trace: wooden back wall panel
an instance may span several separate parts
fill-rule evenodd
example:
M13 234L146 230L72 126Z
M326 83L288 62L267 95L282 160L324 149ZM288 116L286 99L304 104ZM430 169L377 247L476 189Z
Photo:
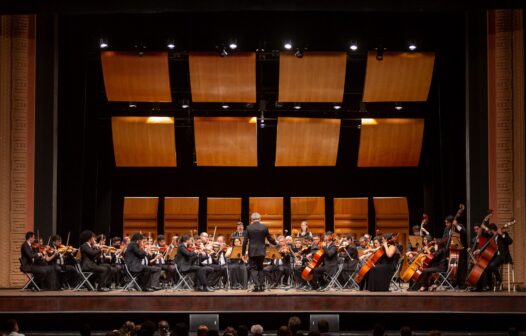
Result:
M122 52L108 51L101 53L101 59L106 93L108 101L141 102L171 102L171 96L169 75L168 56L167 52L145 52L143 56L139 56L136 52Z
M368 232L368 198L334 198L334 224L335 232L339 234L346 234L350 233L355 235L356 239Z
M227 57L220 57L217 52L191 52L189 56L189 62L191 89L193 102L231 102L256 103L256 54L253 52L237 52Z
M283 197L250 197L249 202L249 216L254 212L258 212L261 216L262 220L261 221L269 228L269 232L274 235L278 235L283 234Z
M112 117L112 131L114 151L116 166L121 167L176 167L175 131L173 123L148 123L148 117Z
M360 140L358 162L358 167L393 167L418 166L420 158L424 131L424 119L368 119L367 123L362 122Z
M250 122L251 117L194 117L194 124L195 142L197 161L197 166L257 166L257 124Z
M339 142L340 126L340 119L279 117L278 122L275 166L335 166L336 162Z
M368 55L363 97L363 102L393 102L416 101L425 101L427 100L432 78L435 56L433 52L384 52L383 61L376 60L376 51L370 51Z
M388 233L399 233L399 242L403 245L405 251L409 229L409 213L407 199L404 197L376 197L373 199L374 203L376 216L376 223L377 229L381 230L383 234Z
M236 231L237 222L241 220L241 198L207 198L207 231L209 235L212 235L215 227L217 226L216 236L223 234L228 239L230 234Z
M304 220L308 221L309 231L316 234L321 234L325 232L325 197L291 197L291 225L292 231L296 233L300 231L300 223Z
M198 197L166 197L164 200L164 233L169 244L173 235L190 234L192 229L195 234L198 230L199 199Z
M280 60L279 87L279 102L327 102L331 103L342 102L345 82L347 55L342 52L305 52L303 57L299 58L290 53L280 53Z
M155 238L157 235L157 223L158 197L125 197L124 200L123 223L123 232L124 236L130 236L135 233L142 232L142 234L146 236L150 235Z

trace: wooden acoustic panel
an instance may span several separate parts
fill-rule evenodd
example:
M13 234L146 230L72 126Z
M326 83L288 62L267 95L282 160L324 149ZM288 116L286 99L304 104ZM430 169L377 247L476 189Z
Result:
M168 118L169 123L148 123L149 117L112 117L112 131L115 161L117 167L176 167L175 131L172 118Z
M370 51L368 55L363 97L363 102L393 102L416 101L427 101L433 73L435 54L431 52L384 52L383 60L380 61L376 59L376 52Z
M157 221L158 201L158 197L125 197L124 200L123 223L123 236L130 236L136 233L143 232L141 233L146 236L157 237Z
M171 96L169 74L168 56L167 52L145 52L143 56L139 56L136 52L122 52L108 51L101 53L101 58L105 88L108 101L143 102L172 102Z
M336 162L339 142L340 126L341 119L305 118L278 117L278 122L275 166L335 166Z
M409 213L407 199L404 197L376 197L373 199L374 203L376 216L376 228L380 230L383 234L388 233L398 233L399 241L403 246L405 251L409 229Z
M278 100L281 102L342 102L343 98L345 82L347 55L342 52L305 52L303 57L299 58L289 53L281 53L280 58L279 87L279 96Z
M325 232L325 197L291 197L290 201L291 203L291 227L294 234L300 231L300 225L303 220L308 222L309 231L315 234L321 234Z
M190 78L192 97L193 102L231 102L256 103L256 54L253 52L237 52L226 57L221 57L217 52L191 52L189 56L189 62Z
M367 123L362 120L358 160L358 167L403 167L418 166L419 162L423 139L424 129L424 119L367 119Z
M191 232L198 233L199 197L166 197L164 200L164 232L167 242L171 242L172 235L190 234Z
M368 233L368 198L334 198L334 223L335 233L340 234L352 234L357 238L367 233Z
M207 198L207 231L210 237L213 233L216 226L216 237L219 235L224 235L228 239L230 235L236 230L237 222L241 220L241 198Z
M269 232L274 235L279 235L283 234L283 197L250 197L249 202L249 213L258 212L261 216L262 222L269 228Z
M250 123L251 117L194 117L194 124L195 142L197 161L197 166L257 166L257 123Z

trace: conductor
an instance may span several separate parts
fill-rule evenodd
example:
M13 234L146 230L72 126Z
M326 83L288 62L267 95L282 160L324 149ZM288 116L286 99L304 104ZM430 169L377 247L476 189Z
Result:
M242 255L245 256L247 249L247 242L249 245L248 250L250 274L255 285L254 292L264 292L263 267L263 263L266 255L265 238L272 244L276 246L276 241L270 236L268 228L260 222L261 218L260 213L254 212L251 216L251 223L245 232L245 239L243 240L242 251Z

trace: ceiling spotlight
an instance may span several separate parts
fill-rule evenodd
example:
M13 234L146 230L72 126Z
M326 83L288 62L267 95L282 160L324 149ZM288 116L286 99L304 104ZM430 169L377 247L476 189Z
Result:
M185 98L183 100L182 98L181 104L181 108L185 109L189 108L190 104L189 106L189 100Z
M229 107L229 105L227 104L223 104L221 107L224 109L228 109Z
M284 44L284 48L287 50L291 50L292 48L292 44L291 42L287 42Z
M403 107L400 103L396 103L394 108L396 109L394 110L400 111L404 108Z
M101 44L99 44L101 49L104 49L108 47L109 46L107 41L108 40L104 39L101 38L99 42Z
M378 61L382 61L384 57L384 49L383 47L380 47L376 48L376 58Z
M232 41L230 41L229 46L229 47L231 50L235 50L237 47L238 46L236 41L234 40Z
M175 43L172 41L171 41L167 43L167 48L172 49L176 48L175 47Z
M417 47L415 43L410 43L408 47L410 51L413 51L417 49Z
M220 56L223 57L228 56L228 53L225 47L222 47L221 51L220 52Z
M129 102L129 108L136 108L137 106L137 104L132 102Z
M305 55L304 54L303 50L302 50L298 48L297 48L295 54L294 54L297 58L301 58Z
M294 109L299 110L301 109L301 104L300 103L296 103L293 107Z
M358 46L357 43L353 43L350 45L350 49L353 51L357 51L358 50Z
M340 110L341 109L341 105L337 104L333 105L333 108L336 110Z

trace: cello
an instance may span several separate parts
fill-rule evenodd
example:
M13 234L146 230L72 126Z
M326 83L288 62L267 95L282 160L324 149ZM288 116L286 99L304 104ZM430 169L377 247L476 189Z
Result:
M418 281L422 273L423 269L427 268L434 256L434 254L429 251L428 247L436 244L437 242L434 240L424 245L424 251L418 254L415 258L413 262L407 267L405 271L401 273L400 277L404 282L408 282L411 280Z
M317 245L319 249L313 255L311 260L302 272L301 277L306 281L311 281L313 277L314 268L318 267L322 263L325 252L323 249L323 244L325 244L321 242Z
M385 253L386 252L383 245L377 249L373 255L369 257L365 263L362 266L356 275L354 279L357 284L359 284L364 278L371 268L373 268L378 261ZM394 241L395 234L391 239L386 242L391 245Z
M466 280L467 284L472 287L476 287L476 286L485 270L497 252L498 248L495 238L499 233L495 233L486 243L485 245L480 248L480 252L478 255L476 263L471 270ZM502 227L506 228L514 224L517 222L513 219Z

